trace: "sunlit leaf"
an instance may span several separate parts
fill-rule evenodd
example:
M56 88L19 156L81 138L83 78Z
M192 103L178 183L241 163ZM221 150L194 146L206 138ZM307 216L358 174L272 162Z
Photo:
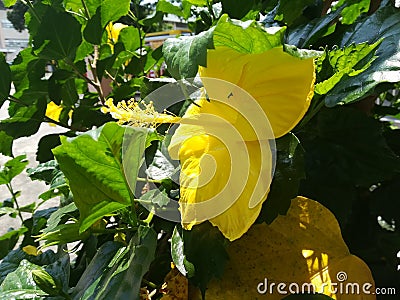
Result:
M5 7L10 7L14 5L17 1L18 0L2 0L3 4L4 2Z
M153 260L157 242L157 236L155 232L152 228L141 226L136 234L131 240L128 246L118 249L122 244L108 242L101 247L89 266L88 266L74 290L74 299L139 299L139 294L142 278L149 268L150 264Z
M24 170L28 163L26 159L26 155L21 155L9 160L8 160L5 164L0 166L0 184L9 184L13 178L19 174Z
M355 76L361 73L370 67L376 57L373 55L376 49L379 45L381 41L379 41L373 44L364 43L356 45L353 44L342 49L337 49L329 51L328 56L329 62L335 73L329 78L315 85L315 92L319 94L326 94L345 76Z
M3 299L38 299L42 296L47 295L36 284L33 280L32 275L32 270L42 270L42 268L38 266L33 264L26 260L22 260L18 268L14 271L8 274L0 286L0 297Z
M206 66L206 57L207 49L213 47L212 41L213 29L210 30L194 36L182 36L178 38L170 38L165 41L163 47L163 53L168 66L168 70L173 77L177 79L186 78L193 78L197 74L198 66L201 65Z
M255 54L264 52L275 47L282 45L282 41L285 30L285 27L280 27L264 28L254 21L249 21L243 22L235 20L231 20L227 15L223 15L219 20L215 28L213 35L214 47L225 46L231 48L241 53Z
M341 0L336 3L334 8L342 5L345 4L346 6L341 13L342 18L341 19L341 23L344 24L351 24L355 22L363 13L367 13L370 7L370 0Z
M285 284L287 294L290 283L296 284L299 294L303 284L311 284L315 287L314 291L323 293L329 296L336 296L331 288L341 283L342 274L348 277L346 282L355 283L361 287L358 295L351 294L347 295L337 292L341 299L375 299L375 295L362 293L363 284L368 283L372 292L374 281L368 267L362 260L351 254L343 240L339 226L333 214L319 203L303 197L298 197L293 200L290 208L286 216L279 216L271 225L259 224L254 226L240 239L232 243L227 249L230 259L224 272L224 276L220 280L215 279L210 282L206 294L206 299L243 299L243 294L250 299L281 299L283 295L277 291L276 287L280 283Z
M122 144L125 132L125 128L117 125L116 123L108 123L97 129L82 134L75 138L67 139L62 139L62 145L54 149L53 152L63 172L68 180L71 190L74 196L74 200L81 213L81 232L86 230L96 221L106 215L131 204L130 190L125 177L129 175L130 185L134 187L141 157L143 153L146 136L143 130L137 130L133 128L128 129L132 135L132 139L137 144L130 144L127 150L127 162L130 167L128 175L124 173L123 166L121 160Z
M355 76L345 78L338 83L327 95L325 99L326 105L330 107L340 104L344 104L354 102L372 93L374 88L380 83L389 82L396 82L400 81L400 45L398 42L398 37L400 33L400 11L389 6L385 6L377 11L372 15L360 22L354 23L350 29L346 31L339 47L349 46L354 43L357 44L365 42L372 43L376 43L382 39L382 41L374 54L378 57L372 62L370 67L363 72Z

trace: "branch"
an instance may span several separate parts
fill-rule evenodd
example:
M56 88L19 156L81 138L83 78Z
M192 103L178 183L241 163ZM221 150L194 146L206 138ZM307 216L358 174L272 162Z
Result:
M99 50L98 45L94 45L94 56L93 60L90 64L90 66L94 81L94 87L98 93L100 98L101 104L104 105L105 103L105 99L103 91L101 85L101 83L98 77L97 70L97 63L99 55Z

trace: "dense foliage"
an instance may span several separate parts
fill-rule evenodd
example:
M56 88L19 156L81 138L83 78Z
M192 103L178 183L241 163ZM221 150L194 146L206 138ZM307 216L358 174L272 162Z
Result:
M31 35L29 44L10 65L0 56L0 106L8 105L9 118L0 121L0 152L11 158L0 170L0 184L7 186L11 195L3 195L0 204L1 222L7 222L7 218L20 218L23 225L0 236L0 299L47 297L58 299L139 299L139 294L145 299L167 298L170 286L182 284L188 295L199 288L203 296L211 280L223 277L236 244L227 240L217 228L206 222L187 230L175 222L163 219L145 209L143 203L161 207L179 199L179 185L171 178L178 163L169 160L166 148L169 143L168 124L146 129L124 125L101 111L109 98L115 104L124 100L146 96L175 79L190 80L207 61L207 51L217 46L242 47L246 53L261 52L272 45L283 45L284 51L300 59L315 58L316 78L314 93L309 110L293 130L276 140L276 167L269 193L256 222L271 224L286 214L294 198L300 195L315 200L330 210L338 221L344 241L351 253L363 259L371 270L377 287L396 287L399 294L398 252L400 248L399 213L400 165L399 100L400 64L400 11L393 1L356 0L324 1L255 0L247 1L182 0L178 2L158 1L153 12L150 5L145 11L139 0L50 0L32 1L22 1L26 6L25 25ZM64 133L44 136L37 146L37 167L25 170L27 163L25 156L13 157L13 141L36 133L43 122L66 128ZM170 39L154 50L147 43L147 33L158 29L165 14L175 15L188 23L193 35ZM50 189L41 195L36 204L25 207L18 206L19 193L13 189L13 178L24 171L33 180L44 181ZM183 116L192 99L171 107L152 98L156 109L166 105L168 111L179 117ZM55 197L60 197L60 206L42 209L41 204ZM171 284L171 275L178 270L189 279L189 288L183 276L175 274L178 282ZM123 151L130 158L128 170L122 160ZM2 0L6 8L17 4L15 0ZM271 254L285 251L274 244ZM255 244L249 244L248 251L255 251ZM45 249L54 244L58 251ZM239 239L241 249L247 245ZM29 213L29 218L23 217L22 212ZM130 144L123 144L128 135ZM339 233L337 241L343 244Z

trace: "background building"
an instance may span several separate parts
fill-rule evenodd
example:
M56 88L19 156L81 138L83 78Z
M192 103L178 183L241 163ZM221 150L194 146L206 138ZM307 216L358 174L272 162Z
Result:
M1 4L0 9L0 51L6 55L7 62L11 62L16 56L20 51L28 46L29 37L27 29L21 32L17 31L13 26L11 22L7 18L7 10Z

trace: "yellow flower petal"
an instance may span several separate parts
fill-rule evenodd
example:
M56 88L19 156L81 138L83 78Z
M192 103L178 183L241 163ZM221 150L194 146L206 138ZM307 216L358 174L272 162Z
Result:
M269 139L273 138L273 133L261 108L249 94L239 89L234 89L233 94L229 100L223 101L213 99L209 102L204 97L197 100L195 105L190 106L171 140L169 152L173 159L179 159L181 163L180 194L180 208L183 228L191 229L193 225L209 220L214 225L230 240L237 239L247 231L254 222L259 214L263 202L266 198L269 188L273 166ZM229 94L233 84L222 85L218 80L212 84L217 84L220 95L213 95L220 98ZM245 109L240 110L239 104L244 105Z
M183 227L190 230L193 225L200 223L207 219L223 233L229 240L235 240L244 234L254 222L260 213L263 201L267 196L272 164L272 156L268 142L242 142L243 147L247 147L249 162L244 163L250 167L241 169L240 162L232 163L231 151L217 138L205 135L195 136L185 141L180 150L180 159L182 163L181 172L181 190L180 207ZM231 170L234 165L242 175L232 175ZM256 199L256 206L249 208L249 199ZM247 169L249 173L245 174Z
M59 120L59 117L63 108L60 106L59 106L52 101L47 104L45 115L50 118L57 121Z
M302 60L283 52L282 48L275 48L259 54L243 54L224 46L207 52L207 67L199 70L208 98L204 97L196 101L196 105L191 105L181 120L181 124L173 136L169 148L170 156L181 161L181 170L180 209L184 228L189 229L194 225L208 219L230 240L235 240L245 233L255 221L267 196L273 168L273 160L268 140L283 135L292 129L303 116L307 110L313 94L313 85L315 80L313 59ZM231 173L238 169L243 171Z
M60 115L62 111L64 108L63 106L59 106L52 101L47 104L45 115L49 118L56 121L59 121ZM70 110L68 115L69 115L70 119L72 116L72 110ZM57 126L54 124L49 122L50 126Z
M230 82L242 88L252 95L259 103L268 117L276 137L282 136L294 128L302 118L306 112L313 96L315 76L313 59L300 59L292 56L284 52L281 47L274 48L265 52L257 54L248 54L240 53L228 47L219 47L214 50L208 50L207 55L207 67L200 67L199 71L200 77L206 77L222 79ZM205 87L211 99L215 89L208 88L205 82Z
M111 46L116 43L117 43L120 31L124 28L128 27L129 26L121 23L117 23L113 24L111 21L106 27L106 29L109 41Z
M43 252L39 251L38 251L37 247L36 247L32 245L27 245L22 248L23 251L29 255L37 256L41 254Z
M279 216L270 226L264 223L255 225L241 238L231 244L227 249L230 259L221 279L215 279L210 282L206 294L206 299L220 300L225 299L237 300L258 299L281 299L287 295L278 292L277 285L281 283L285 284L285 288L281 285L282 290L288 292L290 283L294 291L298 286L301 292L302 284L306 288L312 284L317 292L321 292L338 300L363 300L376 299L373 294L374 282L371 272L366 264L360 259L350 253L342 237L338 223L333 214L318 202L302 197L298 197L293 200L286 216ZM360 288L360 294L350 294L340 293L340 283L343 283L343 290L347 289L345 284L358 284ZM369 295L362 292L363 284L371 284ZM267 288L266 293L260 294L257 290L257 286L262 292ZM267 278L267 286L264 285ZM337 291L333 291L336 285ZM344 280L344 276L348 277Z

